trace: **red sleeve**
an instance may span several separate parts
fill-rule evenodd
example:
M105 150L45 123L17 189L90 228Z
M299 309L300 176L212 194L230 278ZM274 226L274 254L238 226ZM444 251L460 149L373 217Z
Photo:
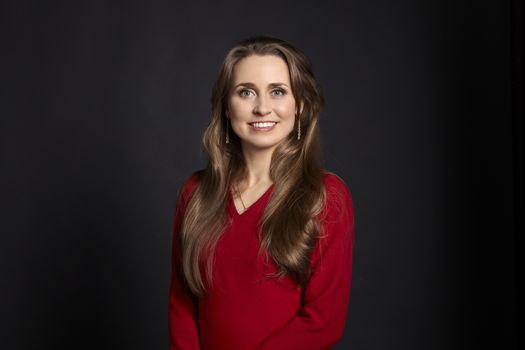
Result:
M346 322L350 290L352 255L354 236L354 217L351 196L344 182L334 175L329 175L325 181L327 193L327 199L326 210L321 223L324 228L324 237L319 240L312 254L312 273L311 278L304 292L303 307L292 321L266 338L256 349L261 350L288 349L316 350L331 349L342 337Z
M181 281L180 268L180 251L178 237L186 205L195 185L195 176L191 176L184 184L181 188L177 201L176 210L173 221L172 248L172 268L170 289L169 296L169 315L168 320L169 330L170 350L191 350L200 349L197 324L196 309L197 305L192 296Z

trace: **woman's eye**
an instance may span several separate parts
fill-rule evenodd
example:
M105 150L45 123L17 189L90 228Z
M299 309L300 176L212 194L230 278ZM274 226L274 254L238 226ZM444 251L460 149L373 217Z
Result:
M242 97L246 97L251 96L249 95L253 92L252 91L245 89L243 89L239 91L239 95Z
M276 89L272 91L272 94L278 96L286 95L285 94L286 92L282 89Z

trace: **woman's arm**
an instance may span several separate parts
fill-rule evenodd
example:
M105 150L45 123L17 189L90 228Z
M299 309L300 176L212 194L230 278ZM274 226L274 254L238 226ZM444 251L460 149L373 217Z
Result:
M168 320L169 330L170 350L193 350L200 349L197 323L196 306L196 302L186 288L182 281L180 273L180 259L179 234L184 213L191 189L194 185L195 180L192 176L183 186L179 194L173 224L172 247L172 267L171 282L169 296L169 316Z
M350 289L352 255L354 236L354 219L352 201L348 189L340 179L332 177L327 187L328 198L326 218L321 222L325 229L324 233L325 237L319 241L312 254L312 276L304 292L304 305L296 317L289 323L266 338L256 349L261 350L288 349L316 350L329 349L339 341L343 334L346 322Z

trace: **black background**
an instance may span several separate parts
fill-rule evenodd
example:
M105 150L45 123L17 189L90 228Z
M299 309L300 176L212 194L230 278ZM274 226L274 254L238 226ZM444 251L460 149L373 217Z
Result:
M12 1L1 4L1 124L0 349L167 349L167 313L171 224L178 187L190 173L206 164L199 140L209 118L211 86L226 51L237 41L258 33L287 39L308 54L327 99L321 122L325 167L343 177L352 192L356 218L356 240L351 298L345 335L337 349L473 349L485 344L501 350L516 348L516 232L523 227L520 215L523 208L523 8L520 1L480 0L476 1L356 0L315 2L65 1Z

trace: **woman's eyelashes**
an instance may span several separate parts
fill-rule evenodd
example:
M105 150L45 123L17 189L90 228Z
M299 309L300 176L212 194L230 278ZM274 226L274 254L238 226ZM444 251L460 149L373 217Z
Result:
M238 91L239 96L242 97L249 97L253 95L254 96L256 95L255 91L249 89L243 88ZM286 95L287 91L285 89L279 88L275 88L277 89L272 89L270 92L272 96L282 96Z
M242 97L247 97L254 93L253 91L246 89L240 89L238 92L238 94Z
M277 88L277 89L272 90L272 93L277 96L282 96L286 94L286 90L285 90L281 88Z

